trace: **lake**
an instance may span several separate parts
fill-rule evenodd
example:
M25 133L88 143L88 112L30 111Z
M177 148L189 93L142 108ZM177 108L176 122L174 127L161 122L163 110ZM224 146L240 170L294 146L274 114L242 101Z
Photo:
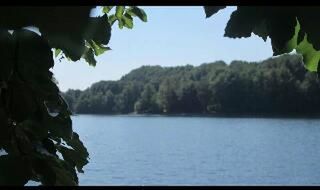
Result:
M79 174L80 185L227 185L255 185L274 184L303 185L320 184L320 119L239 118L186 117L117 115L110 116L88 115L72 116L74 130L78 132L81 139L87 147L90 154L90 162L84 168L85 174Z

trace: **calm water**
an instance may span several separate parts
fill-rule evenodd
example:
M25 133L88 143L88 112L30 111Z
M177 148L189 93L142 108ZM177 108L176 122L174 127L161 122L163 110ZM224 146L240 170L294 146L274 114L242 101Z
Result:
M104 116L80 115L73 117L74 130L79 133L81 138L86 145L90 154L90 163L84 167L85 174L80 174L80 185L201 185L246 184L320 184L320 119L272 119L250 118L227 118L140 116Z

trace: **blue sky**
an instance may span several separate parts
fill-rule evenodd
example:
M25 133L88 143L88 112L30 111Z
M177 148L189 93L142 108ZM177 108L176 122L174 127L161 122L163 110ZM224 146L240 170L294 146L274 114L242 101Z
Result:
M272 56L272 51L269 38L266 43L260 38L254 35L250 38L232 39L223 36L225 27L230 15L237 7L229 7L220 11L215 15L207 19L205 17L204 11L202 7L197 7L185 6L183 7L142 7L148 15L148 22L145 23L136 18L134 21L134 28L121 30L117 28L117 24L113 25L111 39L109 45L112 49L96 59L98 63L96 67L92 67L82 60L75 62L69 62L65 60L61 62L57 61L53 69L56 79L58 80L60 89L65 92L68 88L77 89L84 89L88 87L93 83L102 80L117 80L130 71L143 65L150 65L173 66L190 64L196 66L201 64L218 60L222 60L228 63L233 60L260 61Z

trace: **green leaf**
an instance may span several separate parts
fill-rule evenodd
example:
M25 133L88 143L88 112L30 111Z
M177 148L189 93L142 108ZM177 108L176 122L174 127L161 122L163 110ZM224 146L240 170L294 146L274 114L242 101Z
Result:
M90 66L96 66L96 59L95 61L93 50L90 48L88 48L86 52L83 56L83 57Z
M307 39L307 34L304 39L296 48L297 53L298 53L302 54L304 63L306 68L310 71L315 72L317 72L320 59L320 51L316 51L311 43L309 43Z
M68 61L73 61L72 57L71 59L67 54L66 57Z
M309 42L306 33L302 41L299 39L303 32L302 30L301 32L301 27L299 21L296 21L295 33L291 40L288 41L287 44L285 51L290 52L294 49L296 49L296 52L302 55L303 57L303 61L306 68L307 69L312 72L317 72L318 70L320 58L320 51L315 50L312 44Z
M206 14L206 18L208 18L215 14L216 13L220 10L226 8L226 6L204 6L205 14Z
M118 18L114 15L110 15L108 19L109 22L111 26L112 26L117 19Z
M118 19L118 27L121 29L123 29L123 24L124 24L122 20L123 19Z
M56 57L63 51L61 49L55 49L55 57Z
M133 21L132 17L128 14L127 13L123 15L122 20L124 24L124 26L130 29L134 28L133 27Z
M141 21L146 22L147 22L147 16L144 10L139 8L135 6L133 7L129 7L131 8L127 9L126 13L127 13L132 16L137 16Z
M298 38L300 34L300 25L298 21L296 21L295 31L293 36L292 39L289 40L286 45L285 50L282 51L286 52L290 52L296 48L298 44L301 44L299 43L303 40L299 40L298 42Z
M102 54L106 51L110 50L112 49L108 47L104 47L103 45L95 43L94 41L90 41L89 43L90 47L94 50L94 54L97 56L101 55Z
M107 14L109 13L114 6L104 6L103 8L103 12Z
M116 11L115 16L116 16L119 21L123 15L125 8L124 6L116 6Z

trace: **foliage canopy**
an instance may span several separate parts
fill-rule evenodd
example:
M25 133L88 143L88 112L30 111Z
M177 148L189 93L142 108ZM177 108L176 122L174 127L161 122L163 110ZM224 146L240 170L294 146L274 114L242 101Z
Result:
M101 81L93 84L91 87L84 90L67 90L63 95L72 111L78 114L125 114L134 112L138 113L177 114L203 114L226 115L234 114L237 115L250 115L254 114L271 115L307 115L320 113L320 98L318 95L320 92L320 83L317 79L316 73L309 72L304 68L301 55L283 55L278 57L269 59L259 62L233 61L229 64L221 61L194 66L189 65L172 67L148 66L143 66L130 72L117 81Z

